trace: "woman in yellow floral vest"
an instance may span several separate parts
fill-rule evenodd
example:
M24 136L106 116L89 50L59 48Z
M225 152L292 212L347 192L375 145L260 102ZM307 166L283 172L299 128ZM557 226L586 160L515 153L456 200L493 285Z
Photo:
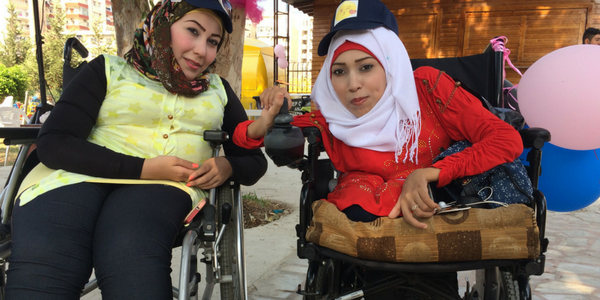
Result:
M225 157L211 158L211 147L203 139L204 130L221 129L232 135L237 124L248 119L238 98L225 80L208 71L215 59L218 50L232 29L230 14L231 7L227 0L167 0L157 3L136 31L133 48L123 57L101 55L89 63L67 87L40 132L37 145L41 163L26 178L13 213L13 242L6 291L7 299L77 299L94 269L104 299L172 299L170 268L172 244L186 215L197 202L208 194L206 190L217 187L229 179L246 185L253 184L266 172L267 164L261 151L242 149L229 141L224 144Z

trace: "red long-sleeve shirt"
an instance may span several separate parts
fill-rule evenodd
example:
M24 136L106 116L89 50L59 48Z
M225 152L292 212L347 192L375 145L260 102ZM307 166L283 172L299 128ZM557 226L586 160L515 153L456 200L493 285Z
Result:
M433 166L440 169L438 186L444 186L454 179L470 175L479 174L502 163L513 161L521 154L523 147L521 139L516 130L484 108L479 100L463 89L446 74L430 67L420 67L414 73L421 111L421 131L418 143L418 165L410 161L402 162L402 155L395 161L394 152L381 152L348 146L330 133L326 120L319 111L295 117L292 124L299 127L317 126L322 132L324 147L335 168L342 173L334 190L328 196L327 200L342 210L354 204L358 205L370 213L380 216L387 216L399 198L405 178L415 169ZM246 137L247 127L252 121L248 121L238 125L233 137L234 143L245 148L256 148L262 146L262 140L253 140ZM472 147L432 164L434 158L453 142L454 141L467 140L473 143Z

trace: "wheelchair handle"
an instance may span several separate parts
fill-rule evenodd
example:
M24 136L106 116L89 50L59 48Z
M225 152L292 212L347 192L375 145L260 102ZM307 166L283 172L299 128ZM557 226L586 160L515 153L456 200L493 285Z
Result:
M71 57L72 49L74 49L79 53L82 58L86 58L89 54L88 50L86 48L77 38L73 37L69 38L65 44L63 52L63 57L66 62L70 62L71 61Z

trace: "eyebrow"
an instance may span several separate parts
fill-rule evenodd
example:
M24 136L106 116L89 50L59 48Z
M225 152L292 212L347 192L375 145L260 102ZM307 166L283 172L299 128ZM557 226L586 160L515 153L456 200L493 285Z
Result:
M359 59L357 59L353 62L357 63L368 59L375 59L375 58L371 56L367 56ZM339 63L334 63L331 65L346 65L346 63L342 63L338 62Z
M202 31L206 32L207 30L199 23L195 20L188 20L185 22L192 22L196 24ZM214 33L212 34L211 35L211 36L215 36L220 38L221 36L221 34Z

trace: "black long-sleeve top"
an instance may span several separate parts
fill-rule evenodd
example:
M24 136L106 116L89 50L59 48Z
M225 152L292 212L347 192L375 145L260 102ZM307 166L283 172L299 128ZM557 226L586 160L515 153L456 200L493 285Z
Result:
M64 90L59 100L41 129L37 140L38 154L40 161L50 168L104 178L131 179L140 179L144 158L125 155L87 141L88 137L94 126L107 91L107 81L105 73L105 61L103 56L99 56L83 68ZM267 169L267 162L262 152L258 149L250 150L239 147L230 139L223 144L226 159L230 162L233 174L230 179L244 185L251 185L257 182L265 173ZM237 125L247 119L243 106L227 81L222 79L228 99L224 114L222 129L232 136Z

